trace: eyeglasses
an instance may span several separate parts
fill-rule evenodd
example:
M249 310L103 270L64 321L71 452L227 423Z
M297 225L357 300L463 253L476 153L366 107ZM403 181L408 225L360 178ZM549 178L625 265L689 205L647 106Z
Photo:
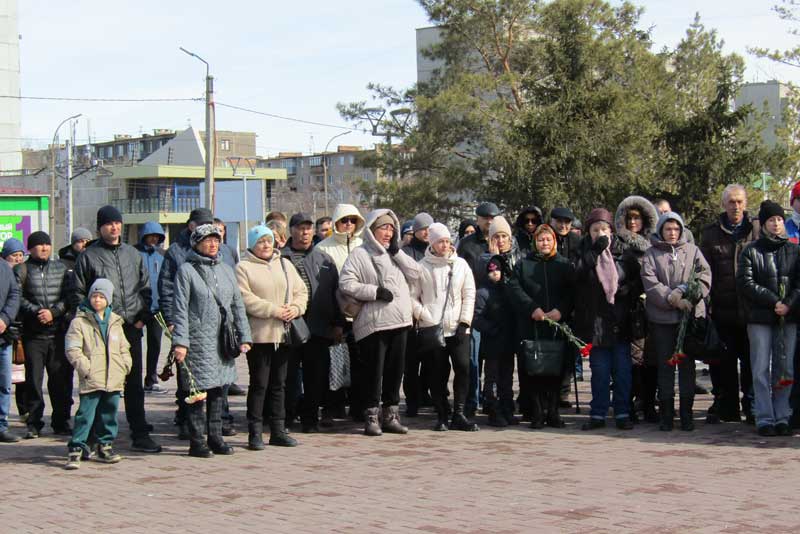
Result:
M525 220L525 224L538 224L539 222L540 221L536 218L526 218Z
M359 219L356 217L344 217L338 220L342 223L345 224L357 224Z

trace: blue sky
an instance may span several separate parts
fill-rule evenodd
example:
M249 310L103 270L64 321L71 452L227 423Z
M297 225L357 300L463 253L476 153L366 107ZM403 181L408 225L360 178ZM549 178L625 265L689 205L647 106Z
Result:
M416 80L415 29L429 24L422 10L414 0L314 0L274 1L140 0L136 2L19 0L21 44L21 93L30 96L135 98L196 97L203 96L205 65L177 50L180 45L207 59L216 79L216 99L220 102L328 124L344 124L335 108L336 103L367 99L366 83L373 81L404 88ZM728 51L746 56L748 82L775 78L800 80L800 73L752 58L745 52L748 45L786 48L795 42L787 33L788 26L769 10L773 1L749 0L643 0L635 3L645 8L641 26L652 27L657 48L676 45L698 10L707 27L716 28ZM108 140L116 133L136 134L158 128L183 129L190 123L201 130L204 126L204 110L201 102L149 103L110 103L22 101L23 146L45 147L61 119L82 112L77 129L78 142L85 141L89 128L95 140ZM257 153L271 156L280 151L321 151L330 138L342 130L274 119L219 107L216 128L257 132ZM375 142L371 136L353 132L337 142L367 146Z

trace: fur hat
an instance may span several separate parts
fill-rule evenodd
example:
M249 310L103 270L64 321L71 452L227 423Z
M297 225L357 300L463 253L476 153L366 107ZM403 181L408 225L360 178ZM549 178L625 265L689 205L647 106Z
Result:
M206 238L213 235L218 237L221 241L222 237L221 234L214 224L204 224L195 228L190 237L190 241L192 248L196 248L199 243Z
M607 209L603 208L594 208L590 213L585 222L585 227L587 230L590 229L592 224L598 222L604 222L608 224L613 230L614 227L613 218L611 214Z

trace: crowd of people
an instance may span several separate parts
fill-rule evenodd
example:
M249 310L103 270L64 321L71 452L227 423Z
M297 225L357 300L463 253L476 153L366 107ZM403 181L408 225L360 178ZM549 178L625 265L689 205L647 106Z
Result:
M24 244L12 237L3 243L0 275L0 443L20 440L9 428L12 361L24 361L25 379L16 384L16 403L28 439L38 438L44 428L45 400L42 387L46 371L53 434L69 436L67 469L78 468L82 459L116 462L117 410L122 395L133 451L160 453L146 416L146 394L164 394L158 372L162 338L172 343L162 380L175 372L178 438L189 441L189 455L202 458L234 454L225 437L237 434L227 398L237 391L236 357L245 355L249 371L246 415L249 450L263 450L266 430L272 446L297 446L291 429L313 434L347 416L363 423L366 436L408 432L401 419L417 417L421 407L432 406L437 416L433 431L478 431L474 418L479 409L497 429L527 421L533 429L565 426L558 410L567 406L572 381L582 380L585 356L591 370L590 416L580 427L587 432L606 426L610 408L616 428L627 431L643 420L673 431L677 368L679 429L690 432L695 428L696 360L708 363L714 400L705 417L706 424L746 421L762 436L787 436L800 420L800 393L793 378L800 298L800 182L792 191L789 221L780 205L765 199L754 217L747 209L747 189L734 183L723 190L719 218L701 229L699 243L667 201L628 196L613 212L598 206L581 223L569 207L527 207L510 221L493 202L478 204L474 219L461 220L456 234L424 212L403 223L391 209L377 209L364 216L353 205L339 204L330 218L271 212L263 223L248 229L243 257L225 243L224 223L203 207L192 211L185 228L164 251L165 231L156 221L143 225L136 247L124 243L121 212L109 205L97 211L97 236L79 227L55 258L49 234L34 231ZM80 403L72 421L74 374L78 377ZM406 403L401 414L401 387Z

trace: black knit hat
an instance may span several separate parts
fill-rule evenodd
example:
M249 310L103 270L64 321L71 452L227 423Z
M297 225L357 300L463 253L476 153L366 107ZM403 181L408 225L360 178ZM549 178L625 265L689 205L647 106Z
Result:
M197 208L191 211L189 218L187 222L194 222L196 226L200 226L206 224L213 224L213 214L210 209L202 207L201 208Z
M785 220L785 213L782 207L774 201L766 200L761 203L758 216L761 226L763 227L767 220L774 216L779 216Z
M105 224L113 222L122 222L123 220L122 215L118 209L111 205L107 205L100 208L97 213L97 227L98 229Z
M27 245L29 250L38 245L52 245L51 238L46 232L42 231L37 231L30 234L27 241Z

